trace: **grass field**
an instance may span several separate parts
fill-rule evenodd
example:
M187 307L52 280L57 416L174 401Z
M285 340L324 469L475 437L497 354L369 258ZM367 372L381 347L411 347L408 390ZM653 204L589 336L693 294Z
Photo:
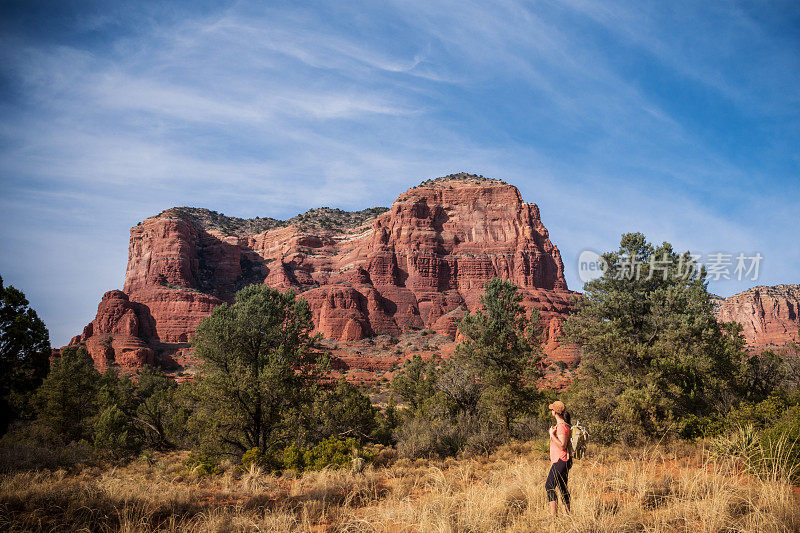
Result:
M510 443L488 457L439 460L394 460L392 449L377 450L376 463L359 474L334 470L272 476L254 469L244 472L225 464L220 475L198 477L184 466L185 453L158 455L122 466L86 467L67 472L63 470L7 474L0 477L0 529L11 531L53 531L74 530L109 531L410 531L454 532L529 531L800 531L800 491L777 476L755 477L743 471L737 462L709 457L702 444L662 445L635 449L590 447L586 458L575 462L569 481L573 499L572 515L550 518L543 486L549 464L541 443Z

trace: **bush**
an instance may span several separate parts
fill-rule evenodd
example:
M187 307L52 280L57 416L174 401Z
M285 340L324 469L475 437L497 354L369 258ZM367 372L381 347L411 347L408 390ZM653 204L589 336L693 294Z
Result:
M765 470L774 475L779 472L794 483L800 482L800 406L796 405L784 412L782 417L764 431L761 438L761 444L765 452Z
M730 434L742 427L752 426L759 433L772 426L798 405L798 399L791 399L779 394L775 394L757 402L751 401L743 401L727 413L707 418L697 418L698 431L707 437L716 437Z
M241 465L244 470L249 470L253 467L268 467L270 462L259 447L254 447L244 453L241 459Z
M395 432L394 436L397 442L397 451L400 456L411 459L416 458L431 457L437 454L437 439L432 426L427 420L419 417L414 417L401 424Z
M61 351L60 357L54 360L49 373L35 394L34 402L38 413L37 423L48 427L57 441L64 443L92 438L92 422L98 411L97 395L102 383L101 375L97 371L89 354L84 348L67 347Z
M338 468L351 467L353 457L360 457L371 462L374 458L372 451L365 450L360 442L353 437L342 439L335 437L330 437L321 441L316 445L310 448L303 448L295 444L285 447L282 453L282 460L284 468L301 472L305 470L313 471L328 468Z
M207 455L203 454L195 454L193 451L184 462L184 465L190 473L192 473L198 476L219 475L221 472L219 465L214 459Z
M303 454L303 449L295 444L293 444L284 448L282 455L283 465L286 469L300 472L304 469Z
M788 411L777 423L762 432L752 425L740 426L729 432L712 439L711 455L737 461L752 474L772 480L785 480L795 483L800 479L800 407Z
M343 435L347 434L366 437L370 436L377 429L376 412L368 396L342 378L335 386L329 389L322 388L315 395L311 408L311 413L309 418L313 421L304 440L311 442L317 442L332 435Z
M71 442L66 445L54 444L54 439L37 434L48 429L33 423L22 429L15 428L0 440L0 473L5 473L29 470L36 470L51 469L49 470L80 468L82 466L97 464L98 458L95 450L87 441Z
M400 456L407 458L453 457L462 452L488 454L506 439L502 428L488 424L475 415L460 413L455 418L418 416L408 420L398 428L394 435L397 440L397 451Z
M339 439L335 437L329 437L310 449L304 452L303 459L305 469L310 470L321 470L328 467L337 468L350 467L354 449L357 452L361 450L361 445L355 438Z
M129 423L128 417L115 405L110 405L100 413L94 425L94 443L97 448L116 458L120 458L132 455L139 451L141 443L136 437Z

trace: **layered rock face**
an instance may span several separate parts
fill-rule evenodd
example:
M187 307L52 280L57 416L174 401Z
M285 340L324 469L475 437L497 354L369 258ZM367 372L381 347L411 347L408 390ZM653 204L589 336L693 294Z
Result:
M574 353L558 345L561 320L571 311L575 294L567 289L559 250L551 241L535 204L524 203L517 188L503 182L462 174L428 181L402 194L389 210L377 208L354 213L320 208L285 222L269 219L236 220L207 210L172 208L132 228L124 290L107 293L91 326L72 343L85 343L99 365L102 361L126 361L114 344L117 338L136 339L144 346L154 346L156 359L189 340L200 321L222 302L231 302L236 291L249 284L259 283L300 292L312 308L316 329L326 338L347 344L378 335L396 336L425 328L452 337L461 315L478 307L484 284L493 277L508 278L520 287L526 306L538 308L546 338L546 352L554 359L574 363ZM110 335L112 348L97 348L97 337Z
M84 344L92 357L96 366L101 369L114 364L126 368L134 368L155 362L154 350L147 343L154 335L154 321L147 306L130 300L123 291L113 290L105 293L99 305L96 319L87 325L82 334L71 339L70 345Z
M759 286L717 301L716 314L720 321L740 323L743 327L743 333L748 345L753 348L781 347L800 340L797 333L800 326L800 285L778 285L776 286Z

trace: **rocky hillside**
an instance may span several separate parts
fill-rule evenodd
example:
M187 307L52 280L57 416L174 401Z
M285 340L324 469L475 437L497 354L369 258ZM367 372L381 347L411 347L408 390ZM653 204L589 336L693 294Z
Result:
M554 362L576 363L573 352L557 344L561 321L571 310L577 293L567 290L562 259L540 218L538 206L523 202L518 189L504 182L467 174L458 174L426 181L400 195L390 209L374 208L351 213L329 208L315 209L286 221L269 218L239 219L202 209L172 208L131 228L128 263L123 291L108 291L99 305L97 317L70 344L85 344L99 367L114 364L129 368L155 362L180 368L192 366L187 343L200 321L222 302L231 300L238 289L255 282L300 292L312 308L316 326L338 358L340 372L359 380L384 376L414 349L446 353L456 333L456 321L468 310L476 309L485 282L494 277L513 280L522 290L525 305L539 309L546 334L546 351Z
M757 286L727 298L721 298L716 301L717 318L721 321L734 321L743 325L743 333L749 346L755 348L783 347L790 342L799 342L798 331L800 327L800 285Z

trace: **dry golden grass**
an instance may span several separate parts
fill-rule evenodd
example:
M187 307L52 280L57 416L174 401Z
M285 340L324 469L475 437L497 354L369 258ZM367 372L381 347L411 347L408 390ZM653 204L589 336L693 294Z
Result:
M77 472L32 472L0 476L0 529L12 531L52 531L75 530L110 531L419 531L423 532L560 531L800 531L800 500L797 489L779 478L765 479L752 476L734 462L708 456L701 446L679 445L631 449L591 447L586 459L574 463L569 482L573 498L572 515L550 519L543 486L549 463L537 443L505 445L490 457L436 461L399 461L355 475L340 470L274 477L254 469L241 473L228 464L221 476L198 478L185 470L181 453L158 456L152 465L141 460L120 468L86 468Z

